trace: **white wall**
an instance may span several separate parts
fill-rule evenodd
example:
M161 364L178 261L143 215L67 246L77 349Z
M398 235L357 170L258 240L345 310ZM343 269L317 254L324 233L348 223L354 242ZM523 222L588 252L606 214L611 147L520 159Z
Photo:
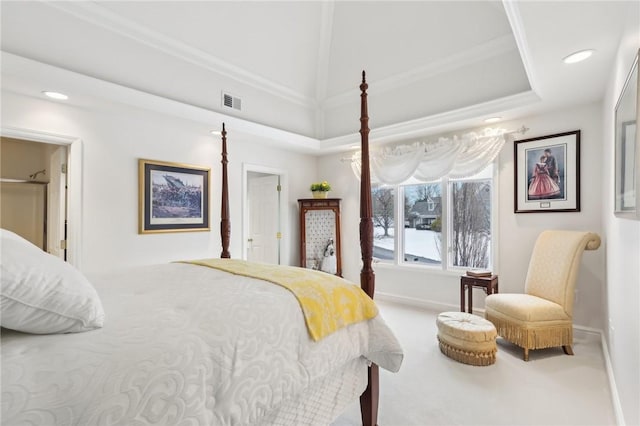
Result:
M607 340L608 348L625 422L629 425L640 425L640 312L640 221L616 218L613 213L614 209L614 158L615 106L634 58L640 47L640 5L636 2L635 13L630 14L626 33L621 42L612 71L609 86L603 104L603 129L602 138L604 142L603 159L603 185L607 188L602 206L603 223L607 239L605 247L606 261L606 286L603 302L605 313Z
M83 271L94 272L125 266L148 264L191 258L219 257L221 250L219 230L220 216L220 202L221 146L220 137L209 135L210 125L164 115L123 105L99 103L82 107L4 92L2 96L2 126L47 132L80 138L82 142L81 258ZM212 167L210 215L211 232L197 232L138 235L138 158L168 161ZM283 237L290 247L290 263L296 264L298 259L297 198L307 195L307 184L316 178L316 161L314 157L273 148L267 142L234 133L234 129L228 127L230 213L232 231L230 248L232 257L241 258L241 204L242 162L288 170L289 182L288 232Z
M571 213L551 213L513 214L513 142L507 142L498 158L499 176L499 199L498 254L497 265L501 292L522 292L530 254L535 240L542 230L551 228L594 231L602 235L601 223L602 183L602 133L600 104L590 104L571 109L523 119L512 123L502 123L501 127L514 130L523 124L531 129L522 139L581 129L581 212ZM444 310L459 309L459 273L448 273L410 266L396 267L375 263L376 291L410 299L415 302L420 303ZM351 170L349 163L340 160L350 154L323 156L318 165L319 177L330 179L333 188L332 196L343 198L342 236L344 273L347 278L358 282L360 265L358 226L359 220L359 183ZM603 329L604 257L605 250L601 247L598 251L585 252L579 274L577 301L574 307L575 324ZM480 289L474 292L474 307L482 308L484 295Z
M596 251L584 251L576 288L576 300L574 306L574 324L599 329L604 328L602 297L604 290L604 245L606 238L602 231L600 206L605 196L602 185L602 141L601 108L600 104L592 104L522 119L520 123L513 123L512 128L521 123L532 129L519 139L529 138L581 129L580 157L581 177L580 186L581 212L514 214L514 184L513 143L506 144L499 156L500 189L499 228L499 238L500 292L522 292L529 259L533 244L540 232L546 229L563 229L592 231L597 233L602 237L603 245Z

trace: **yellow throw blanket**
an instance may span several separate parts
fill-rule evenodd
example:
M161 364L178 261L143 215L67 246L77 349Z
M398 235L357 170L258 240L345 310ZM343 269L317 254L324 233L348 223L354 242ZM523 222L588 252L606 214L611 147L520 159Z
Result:
M232 259L203 259L183 262L187 263L210 267L234 274L259 279L277 284L290 290L296 297L301 307L310 336L313 340L317 341L339 329L357 322L370 319L378 314L377 308L372 299L358 286L337 276L318 271L297 267L256 263Z

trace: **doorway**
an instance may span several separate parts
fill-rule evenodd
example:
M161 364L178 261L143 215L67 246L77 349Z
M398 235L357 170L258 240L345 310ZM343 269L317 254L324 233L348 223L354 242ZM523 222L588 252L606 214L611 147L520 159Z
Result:
M0 220L2 228L16 233L43 250L66 261L65 237L66 213L66 181L67 147L63 146L2 137L0 141L0 149L2 161L2 169L0 190L2 198Z
M1 127L0 132L3 147L10 145L5 141L11 141L18 147L17 151L7 157L4 148L2 154L2 178L31 182L22 184L32 186L34 181L44 189L43 201L27 204L37 217L23 229L38 229L43 222L42 240L37 246L81 269L81 235L80 230L82 169L81 141L77 138L32 130L8 127ZM35 152L43 152L44 158L39 160L42 164L34 167L32 155ZM2 208L4 214L6 209L11 207L3 193ZM39 216L40 207L32 207L40 205L44 206L42 216ZM7 225L3 219L3 227ZM15 184L12 190L16 191ZM22 191L19 186L17 191ZM26 211L21 207L21 211Z
M286 197L284 191L286 176L283 171L262 166L243 164L243 177L244 181L243 190L243 253L242 258L250 261L277 264L282 264L287 257L285 252L287 248L283 241L283 223L287 223L285 216Z

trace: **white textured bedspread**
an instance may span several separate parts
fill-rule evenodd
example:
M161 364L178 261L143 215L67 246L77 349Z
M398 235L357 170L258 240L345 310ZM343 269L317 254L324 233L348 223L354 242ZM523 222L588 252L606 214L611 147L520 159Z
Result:
M310 339L298 304L294 296L280 286L195 265L173 263L129 270L125 272L90 278L102 300L106 316L104 328L84 333L56 335L29 335L3 329L1 342L2 368L2 424L75 425L121 424L126 425L158 424L175 425L259 424L282 405L296 398L324 377L362 356L391 371L398 371L402 360L402 349L380 316L345 328L315 343Z

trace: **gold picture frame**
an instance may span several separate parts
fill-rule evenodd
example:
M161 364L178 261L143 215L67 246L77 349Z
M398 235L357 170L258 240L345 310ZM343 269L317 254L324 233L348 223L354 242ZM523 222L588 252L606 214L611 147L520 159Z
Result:
M209 193L211 169L206 167L177 163L144 159L139 159L139 234L154 233L204 231L209 231Z
M637 128L637 124L640 119L640 106L638 60L640 53L639 49L615 107L615 190L614 213L617 217L640 220L640 174L637 169L640 165L640 133Z

